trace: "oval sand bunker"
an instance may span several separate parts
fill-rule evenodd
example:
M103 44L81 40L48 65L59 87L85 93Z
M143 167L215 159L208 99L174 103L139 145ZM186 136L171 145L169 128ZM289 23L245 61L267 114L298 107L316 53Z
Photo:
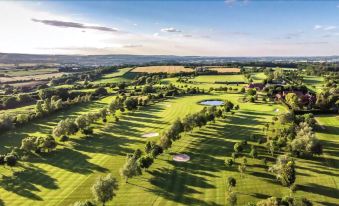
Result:
M279 109L275 109L274 112L279 112Z
M153 132L151 133L147 133L142 135L142 137L154 137L159 136L159 133Z
M177 162L186 162L190 160L190 156L189 156L185 154L178 154L173 156L173 160Z

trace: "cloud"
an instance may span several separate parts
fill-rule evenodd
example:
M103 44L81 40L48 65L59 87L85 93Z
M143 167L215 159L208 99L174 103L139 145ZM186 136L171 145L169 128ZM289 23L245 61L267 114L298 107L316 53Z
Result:
M287 39L291 39L300 37L303 33L304 35L304 31L300 31L302 30L298 31L285 34L287 35L283 38Z
M326 31L333 30L337 28L336 26L328 26L323 29Z
M185 37L189 37L187 38L193 37L191 34L184 34L181 36Z
M176 33L183 32L180 30L176 29L172 27L168 27L170 28L162 28L161 31L163 32Z
M122 48L136 48L143 47L143 45L139 44L127 44L122 46L124 47Z
M313 29L316 30L321 30L328 31L336 29L337 27L332 25L328 26L320 25L315 25Z
M246 6L247 4L248 6L249 0L224 0L225 4L231 7L234 5L239 3L241 6Z
M157 37L158 35L159 37L159 33L154 33L153 36Z
M110 32L117 32L120 31L116 28L107 27L101 26L95 26L85 25L81 23L65 21L53 20L44 20L36 19L32 18L34 19L30 19L34 22L42 23L46 25L58 27L70 28L89 29L101 31Z
M316 30L322 29L324 27L321 25L315 25L313 29Z

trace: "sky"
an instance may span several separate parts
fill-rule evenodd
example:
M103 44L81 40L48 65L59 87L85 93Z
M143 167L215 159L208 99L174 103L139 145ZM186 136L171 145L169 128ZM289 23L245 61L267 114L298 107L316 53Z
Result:
M148 1L144 0L106 1L54 1L0 1L0 52L7 53L54 54L77 54L86 55L123 54L201 56L314 56L339 55L339 1L303 1L223 0L198 1L188 0L184 1L176 0Z

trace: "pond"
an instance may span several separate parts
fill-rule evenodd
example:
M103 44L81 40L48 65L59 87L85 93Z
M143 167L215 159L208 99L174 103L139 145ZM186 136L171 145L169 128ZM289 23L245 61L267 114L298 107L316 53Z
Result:
M220 100L206 100L198 103L202 105L213 106L217 106L224 105L224 102Z

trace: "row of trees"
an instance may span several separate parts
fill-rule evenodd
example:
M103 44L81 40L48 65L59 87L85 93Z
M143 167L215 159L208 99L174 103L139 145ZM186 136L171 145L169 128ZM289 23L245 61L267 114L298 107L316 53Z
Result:
M76 118L67 118L63 120L60 120L58 124L53 129L53 135L56 137L61 137L64 141L68 139L68 135L73 135L79 131L86 135L89 135L93 133L93 131L91 127L90 129L90 125L96 121L101 118L103 122L107 121L108 110L105 107L97 112L92 112L80 115Z
M158 142L158 143L148 141L145 146L144 150L145 154L140 150L137 150L132 154L127 155L125 165L120 169L120 173L127 183L129 178L143 174L142 173L142 169L146 169L150 167L153 163L155 158L159 155L165 150L170 148L173 141L180 139L182 132L189 132L198 127L200 128L208 123L208 122L213 121L218 117L222 117L223 112L229 112L234 107L233 103L229 101L225 101L224 110L221 109L214 106L212 107L206 107L199 112L194 114L189 114L184 117L183 120L178 119L173 123L169 129L162 134Z

